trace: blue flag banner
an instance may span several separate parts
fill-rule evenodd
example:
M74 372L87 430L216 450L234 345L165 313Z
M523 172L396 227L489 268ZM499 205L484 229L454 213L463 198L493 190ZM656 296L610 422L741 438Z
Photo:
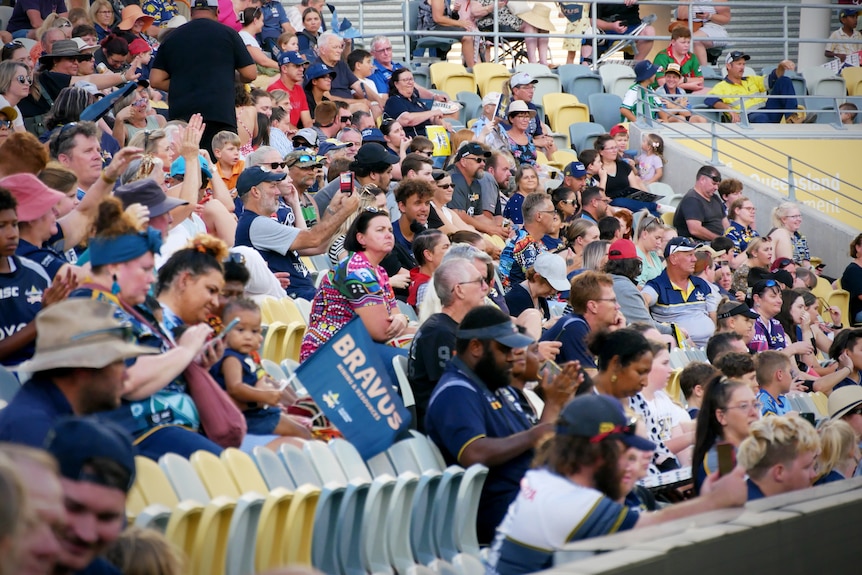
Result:
M579 21L583 15L583 5L575 3L558 3L561 11L568 21L573 22Z
M409 426L410 415L390 381L382 361L376 352L374 343L360 319L356 317L352 320L297 368L295 375L327 417L357 449L363 458L367 459L385 450L393 444L395 437Z

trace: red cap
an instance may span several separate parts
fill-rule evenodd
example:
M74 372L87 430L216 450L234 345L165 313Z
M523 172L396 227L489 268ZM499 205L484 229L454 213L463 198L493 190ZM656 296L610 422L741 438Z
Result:
M8 189L16 199L17 203L16 213L19 221L26 222L35 220L45 215L58 203L64 198L64 194L48 187L34 175L27 173L20 173L0 179L0 187Z
M631 240L625 239L619 239L610 244L608 252L608 260L617 260L638 258L635 244Z
M148 52L152 49L148 43L144 39L138 38L129 43L129 53L133 56Z
M625 133L627 134L628 132L627 128L622 124L617 124L610 130L610 134L612 137L618 135L616 134Z

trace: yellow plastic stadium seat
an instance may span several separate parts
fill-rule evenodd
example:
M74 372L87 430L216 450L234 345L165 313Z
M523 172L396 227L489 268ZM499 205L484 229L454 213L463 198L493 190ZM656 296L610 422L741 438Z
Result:
M846 325L851 325L854 319L849 317L849 301L850 295L848 291L842 289L838 289L831 292L827 298L827 301L830 307L835 306L841 311L842 322Z
M496 63L487 63L483 62L474 64L473 72L479 92L483 97L490 92L503 92L503 88L510 78L511 74L507 68L502 64Z
M136 479L133 489L139 491L147 505L160 504L172 509L179 503L176 493L167 477L159 464L148 458L141 456L135 456L136 470Z
M568 149L559 149L553 153L552 157L552 161L562 164L563 168L572 162L578 161L578 156L572 150Z
M274 321L269 324L264 341L261 357L279 363L284 359L284 355L286 339L288 332L288 326L282 322L278 321Z
M542 151L538 150L536 152L537 159L536 160L537 164L542 165L548 165L549 161L546 155Z
M277 314L278 298L267 296L260 302L259 306L261 310L261 318L264 325L272 324L277 318Z
M590 117L588 106L578 101L577 97L569 94L561 93L545 94L542 101L545 112L549 119L551 129L557 133L568 134L569 126L576 123L589 122Z
M854 67L846 67L841 70L841 76L845 79L847 90L849 96L858 96L862 95L862 68L858 67Z
M258 524L255 553L255 570L260 572L285 566L285 547L288 543L288 537L291 526L288 519L293 493L283 488L275 488L267 497L262 508Z
M183 501L173 508L171 516L166 529L165 535L168 540L179 548L189 558L193 550L196 535L204 509L204 505L200 503L192 501Z
M209 493L211 497L215 498L220 496L235 499L241 495L240 489L236 485L225 467L219 457L212 453L205 451L197 451L190 456L189 460Z
M665 391L673 401L681 407L685 407L682 402L684 398L682 394L679 380L680 378L681 369L676 369L671 372Z
M235 448L227 448L220 456L221 461L230 476L241 493L255 492L265 496L269 491L265 482L255 462L247 453Z
M817 297L819 302L819 313L822 314L826 313L825 303L832 290L832 288L827 280L822 277L817 277L817 283L810 292Z
M673 212L666 212L662 214L661 213L662 221L669 226L673 226L673 222L674 214Z
M447 62L436 62L429 67L430 78L433 85L439 90L445 91L452 100L456 100L458 92L465 91L475 93L477 88L475 78L473 74L466 71L466 68L460 64Z
M216 497L204 507L195 536L192 552L189 556L189 572L193 575L208 575L225 572L226 556L229 539L229 531L232 515L236 505L234 501L226 497Z
M135 519L147 506L142 493L136 482L128 492L126 500L126 516L129 523L130 524L134 523Z
M292 321L287 327L287 331L284 343L284 355L282 359L286 358L298 361L299 359L301 346L307 327L304 321Z

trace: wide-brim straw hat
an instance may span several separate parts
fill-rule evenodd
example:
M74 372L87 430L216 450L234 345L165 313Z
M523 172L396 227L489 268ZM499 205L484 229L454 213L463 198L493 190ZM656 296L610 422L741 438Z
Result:
M549 7L543 4L535 4L530 11L520 14L517 16L529 24L540 30L549 31L553 31L556 30L550 20L551 11Z

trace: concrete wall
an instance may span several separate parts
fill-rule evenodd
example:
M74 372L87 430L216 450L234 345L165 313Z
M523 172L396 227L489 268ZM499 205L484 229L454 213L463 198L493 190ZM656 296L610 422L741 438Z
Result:
M803 220L801 231L807 238L812 256L820 256L827 265L825 273L831 277L839 277L850 260L848 252L850 242L861 230L856 230L813 208L800 203ZM693 186L697 170L711 159L673 141L681 135L657 124L649 128L644 128L634 124L631 128L630 148L639 147L640 135L644 130L657 133L665 140L665 156L668 165L661 181L668 184L678 193L683 194ZM787 197L760 183L726 166L718 166L724 178L733 177L743 182L745 194L757 205L756 228L762 235L771 229L771 210L782 202L787 201ZM787 129L784 124L776 129ZM758 130L771 128L757 126Z

